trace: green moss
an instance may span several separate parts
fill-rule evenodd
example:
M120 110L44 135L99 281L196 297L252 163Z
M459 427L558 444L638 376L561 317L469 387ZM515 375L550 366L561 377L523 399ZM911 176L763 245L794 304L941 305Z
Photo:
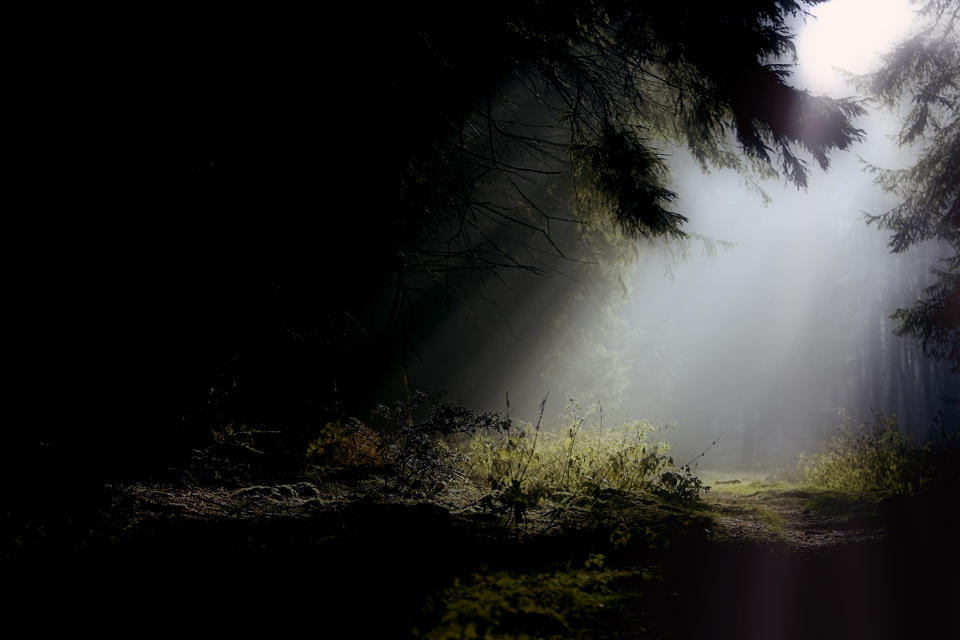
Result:
M590 623L609 610L617 608L627 598L634 595L611 583L629 581L633 583L660 579L647 569L615 570L596 568L603 565L602 557L592 556L587 560L591 568L539 573L521 573L506 571L475 575L467 581L457 581L443 593L434 609L439 618L433 628L415 631L414 636L430 640L447 640L473 638L512 640L529 639L555 639L588 638Z

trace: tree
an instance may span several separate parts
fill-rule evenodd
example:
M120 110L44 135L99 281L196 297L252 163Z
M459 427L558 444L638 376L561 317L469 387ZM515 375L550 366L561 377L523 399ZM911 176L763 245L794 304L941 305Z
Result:
M490 3L337 5L313 16L233 12L152 15L132 28L102 34L73 22L51 26L25 95L37 103L29 122L31 186L47 197L39 207L46 212L75 212L69 225L48 225L37 215L26 221L21 249L35 267L30 284L25 386L30 388L44 437L27 436L44 460L54 450L75 469L137 468L141 455L161 451L173 424L244 421L296 428L322 422L336 403L359 408L371 401L372 379L393 362L409 331L429 331L448 292L515 269L536 272L588 241L599 256L614 242L641 237L682 237L684 216L673 209L663 142L681 143L706 165L779 173L801 188L806 183L809 159L826 168L829 155L861 137L850 121L862 111L854 102L814 96L787 84L792 43L787 21L820 0L755 0L731 3L517 0ZM64 416L46 415L52 393ZM79 446L94 458L70 453Z
M862 135L850 120L863 112L857 102L813 96L788 84L792 35L786 23L818 0L758 0L730 3L520 0L508 2L393 5L362 15L344 7L326 15L326 24L355 28L354 43L320 41L320 57L309 48L318 35L288 26L264 61L248 53L249 42L228 42L245 67L236 71L242 93L226 81L216 94L195 83L205 117L179 131L201 166L181 192L208 237L189 248L173 294L199 300L203 334L190 335L196 323L186 325L167 352L209 354L200 372L219 360L220 379L211 382L221 405L234 407L217 419L280 420L301 423L319 418L294 409L309 401L292 399L290 389L336 389L339 399L358 406L370 401L370 370L381 371L403 356L396 353L435 325L451 292L474 290L479 278L501 278L512 270L539 273L564 260L598 261L642 238L683 238L685 217L671 205L677 195L669 187L667 142L688 147L702 164L781 175L799 187L806 185L809 159L826 169L829 152L846 148ZM310 103L300 87L315 81L324 99ZM217 49L201 38L199 60L213 60ZM239 225L231 210L253 214L254 224ZM193 79L196 56L184 56L184 74ZM211 273L212 281L199 288L193 270ZM313 411L334 401L310 399ZM236 130L244 131L244 145L235 141ZM245 69L254 68L251 92ZM206 302L212 284L217 302Z
M788 84L792 43L787 21L817 2L766 0L747 3L657 3L526 0L519 2L395 8L362 22L367 40L338 81L354 99L338 149L357 149L343 165L351 172L363 165L371 148L383 152L375 175L360 171L358 191L396 196L365 205L359 224L381 237L395 290L391 310L411 310L413 298L438 288L448 292L476 276L502 278L512 269L539 273L550 268L551 260L595 260L624 249L638 238L683 238L685 217L672 204L677 194L670 189L667 144L686 146L702 164L780 176L802 188L807 182L809 159L826 169L829 154L861 138L851 120L863 111L856 102L813 96ZM436 313L423 313L414 325L426 333ZM369 129L385 115L400 126ZM358 177L338 175L337 183L351 185ZM401 313L391 313L397 325L402 324Z
M401 207L406 228L429 228L436 242L404 253L404 268L437 271L467 267L529 267L503 247L484 222L539 235L561 254L553 229L567 222L582 225L591 221L584 208L608 212L629 236L681 237L685 217L670 208L676 196L669 188L663 142L685 144L702 164L775 173L801 187L807 183L806 153L826 169L829 151L845 148L862 135L849 121L863 110L853 101L816 97L788 85L789 65L784 63L794 51L786 21L817 1L770 0L745 3L546 2L529 0L440 11L405 8L388 22L402 42L389 51L395 60L379 84L362 90L388 98L389 109L405 125L398 149ZM589 205L571 214L571 202Z
M925 288L912 307L898 309L892 317L897 321L896 333L919 340L927 356L952 361L955 371L960 369L960 24L960 6L954 0L923 0L918 11L922 24L914 35L901 43L885 57L884 65L877 71L859 78L858 85L884 105L891 108L907 103L908 107L898 138L899 145L917 149L917 160L907 169L891 170L868 165L882 188L899 196L900 203L883 214L867 216L868 223L891 232L889 246L893 252L902 253L923 242L937 241L951 253L929 268L934 282Z

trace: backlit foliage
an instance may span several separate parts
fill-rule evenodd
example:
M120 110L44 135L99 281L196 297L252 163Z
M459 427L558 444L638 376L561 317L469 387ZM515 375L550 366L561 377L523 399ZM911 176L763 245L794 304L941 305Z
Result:
M857 425L845 414L838 434L827 443L822 450L810 456L801 457L799 465L803 479L812 484L841 491L858 493L873 492L897 495L908 495L950 486L950 476L956 477L956 463L960 449L955 437L944 435L941 443L914 444L900 429L896 416L877 413L871 422Z
M609 492L646 495L681 504L695 504L708 488L685 467L675 465L667 442L653 440L651 436L660 429L647 420L626 420L614 427L593 423L580 414L580 407L570 400L568 424L558 431L543 429L542 420L546 397L541 404L541 414L536 424L507 418L496 412L474 413L460 406L431 403L425 394L417 393L408 401L378 408L373 417L374 430L357 420L328 424L307 448L307 460L316 467L379 473L392 478L398 490L427 494L441 493L451 483L469 483L484 494L478 505L505 517L506 521L519 527L543 500L564 502Z
M625 421L613 428L589 423L577 413L575 403L571 402L572 412L566 427L558 432L544 432L539 421L535 424L512 420L508 428L495 432L478 432L469 443L463 463L467 477L490 490L484 505L496 512L502 513L516 525L523 523L531 509L537 507L544 498L568 502L577 497L597 496L605 492L650 494L682 503L696 503L707 488L684 467L678 468L668 453L669 443L650 439L657 428L653 423L641 420Z
M390 93L411 112L410 123L424 125L423 135L401 161L402 211L422 224L421 244L402 254L406 270L442 274L469 266L486 270L541 267L519 258L503 231L538 239L541 249L563 255L571 230L595 223L597 211L631 237L683 237L686 218L670 206L678 195L669 189L666 143L688 148L704 168L712 166L781 177L802 188L807 184L809 159L826 169L829 154L859 140L862 134L851 122L865 111L857 102L812 95L788 83L794 52L789 20L820 0L773 0L749 3L549 2L526 0L485 6L481 12L449 7L423 15L406 7L390 29L411 29L408 60L396 60Z

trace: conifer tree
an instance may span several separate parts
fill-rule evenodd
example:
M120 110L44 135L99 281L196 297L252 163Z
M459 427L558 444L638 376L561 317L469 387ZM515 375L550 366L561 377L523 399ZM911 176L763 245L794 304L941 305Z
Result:
M948 255L929 268L934 280L918 297L913 306L899 309L892 315L898 323L895 333L919 340L927 356L952 361L955 370L960 370L960 23L960 4L952 0L926 0L917 4L921 24L916 32L887 55L881 69L857 79L860 87L888 108L902 107L906 111L898 139L899 145L917 150L916 162L904 169L892 170L868 165L880 187L900 197L899 203L886 212L868 216L868 222L891 232L889 246L893 252L902 253L921 243L936 240Z

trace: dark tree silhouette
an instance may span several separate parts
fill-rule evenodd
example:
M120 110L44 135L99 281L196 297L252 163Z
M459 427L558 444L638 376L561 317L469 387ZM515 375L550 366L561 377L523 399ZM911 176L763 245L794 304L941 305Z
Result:
M325 9L316 15L201 12L132 18L127 29L81 28L82 21L48 26L28 91L27 180L44 214L25 221L20 251L34 266L25 286L22 386L33 410L24 448L12 447L20 469L64 466L67 475L101 476L168 456L174 427L232 422L267 423L295 432L324 421L342 406L361 406L411 320L413 295L456 286L458 273L497 275L506 269L538 270L533 254L563 255L590 231L612 224L628 237L682 237L684 217L672 208L663 143L685 144L703 164L781 175L801 188L806 184L809 158L826 169L829 155L861 137L850 120L862 111L854 102L814 96L787 83L793 47L788 22L818 0L757 0L733 3L520 0L508 2ZM44 222L53 213L69 213L62 224Z
M807 153L826 169L830 150L845 148L861 134L849 121L863 110L851 101L814 97L787 84L792 37L784 22L810 2L767 2L703 5L688 3L571 2L567 3L523 2L485 7L480 15L408 11L389 20L392 32L398 24L407 41L391 50L396 61L372 94L391 97L389 112L400 114L405 144L398 144L401 194L410 218L430 220L430 229L444 228L445 248L406 253L406 268L441 269L464 265L498 267L523 266L500 248L481 223L488 220L534 231L551 241L551 222L573 219L571 198L556 197L563 190L601 205L629 234L679 237L685 217L669 208L675 194L666 187L667 164L658 146L666 141L687 145L704 165L777 170L800 187L806 184L808 169L800 154ZM553 188L553 202L536 193L553 175L566 178Z
M896 333L917 339L928 356L952 361L955 370L960 370L960 24L960 5L950 0L931 0L918 3L922 23L915 35L900 44L886 56L884 65L877 71L859 79L860 87L888 107L909 104L899 136L900 146L918 148L919 156L911 167L901 170L888 170L868 164L880 186L900 197L900 203L883 214L867 216L868 222L891 231L890 249L898 254L926 241L937 240L953 253L930 268L935 281L919 296L913 307L898 309L893 317L898 323Z

